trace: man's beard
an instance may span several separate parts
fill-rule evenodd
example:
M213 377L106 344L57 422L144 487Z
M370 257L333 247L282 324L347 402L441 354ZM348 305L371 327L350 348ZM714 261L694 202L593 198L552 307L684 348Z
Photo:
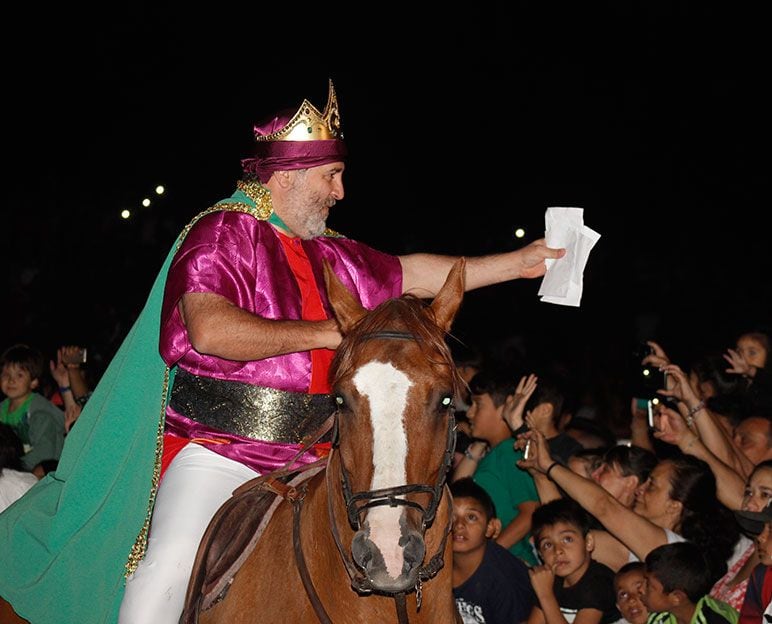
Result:
M323 199L315 193L309 191L305 192L300 189L294 189L287 195L287 216L293 225L288 224L295 235L305 240L314 238L324 233L326 229L326 221L325 206L329 210L334 201L327 199Z

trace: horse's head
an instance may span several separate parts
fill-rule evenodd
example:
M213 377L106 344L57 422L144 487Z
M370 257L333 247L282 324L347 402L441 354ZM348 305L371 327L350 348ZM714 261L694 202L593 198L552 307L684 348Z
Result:
M338 445L343 493L349 521L354 531L350 556L365 577L358 590L388 593L402 592L417 585L426 552L424 533L433 520L442 496L445 477L453 450L453 399L461 383L444 337L463 299L465 261L461 258L452 268L441 290L429 306L423 300L407 295L384 302L372 311L366 311L326 266L325 277L329 299L344 336L332 366L333 388L339 407L337 417Z

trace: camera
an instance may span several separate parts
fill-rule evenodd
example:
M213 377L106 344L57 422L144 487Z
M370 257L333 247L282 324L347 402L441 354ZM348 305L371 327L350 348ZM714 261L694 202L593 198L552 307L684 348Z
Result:
M634 396L646 399L651 399L659 396L657 391L661 389L666 389L666 373L655 367L646 365L639 368L636 388L633 393Z
M641 362L645 357L654 353L653 348L645 342L638 345L633 351L634 361L632 385L632 395L644 400L652 399L659 396L656 390L666 389L666 374L654 366L648 364L642 365Z
M65 364L85 364L87 361L87 348L80 348L72 355L68 355L62 358Z

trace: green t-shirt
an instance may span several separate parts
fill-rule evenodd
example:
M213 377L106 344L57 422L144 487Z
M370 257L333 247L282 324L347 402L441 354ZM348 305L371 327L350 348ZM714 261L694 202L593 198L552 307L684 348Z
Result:
M480 462L472 479L486 490L493 500L497 515L504 528L518 516L517 505L527 501L539 501L534 481L528 472L517 467L516 462L523 457L522 451L513 449L514 439L506 439L493 448ZM508 549L530 566L539 563L530 544L530 532Z
M722 601L718 600L706 595L699 600L696 606L694 614L691 619L690 624L737 624L739 619L739 615L738 611L728 604ZM647 624L677 624L677 620L675 616L668 612L650 613Z
M7 398L0 402L0 422L10 426L25 445L30 444L29 433L29 422L24 418L34 395L30 393L26 400L18 407L14 410L10 412L10 399Z

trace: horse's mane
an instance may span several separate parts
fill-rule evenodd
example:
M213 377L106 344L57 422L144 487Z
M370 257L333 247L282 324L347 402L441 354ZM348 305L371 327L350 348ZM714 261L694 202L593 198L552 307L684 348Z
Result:
M346 335L336 351L330 372L333 381L347 374L354 364L353 359L354 349L365 335L380 331L405 331L413 335L421 350L428 360L447 368L450 376L454 394L458 394L463 382L458 372L450 350L445 340L445 331L436 324L433 312L427 301L410 294L404 294L399 297L388 299L362 317Z

